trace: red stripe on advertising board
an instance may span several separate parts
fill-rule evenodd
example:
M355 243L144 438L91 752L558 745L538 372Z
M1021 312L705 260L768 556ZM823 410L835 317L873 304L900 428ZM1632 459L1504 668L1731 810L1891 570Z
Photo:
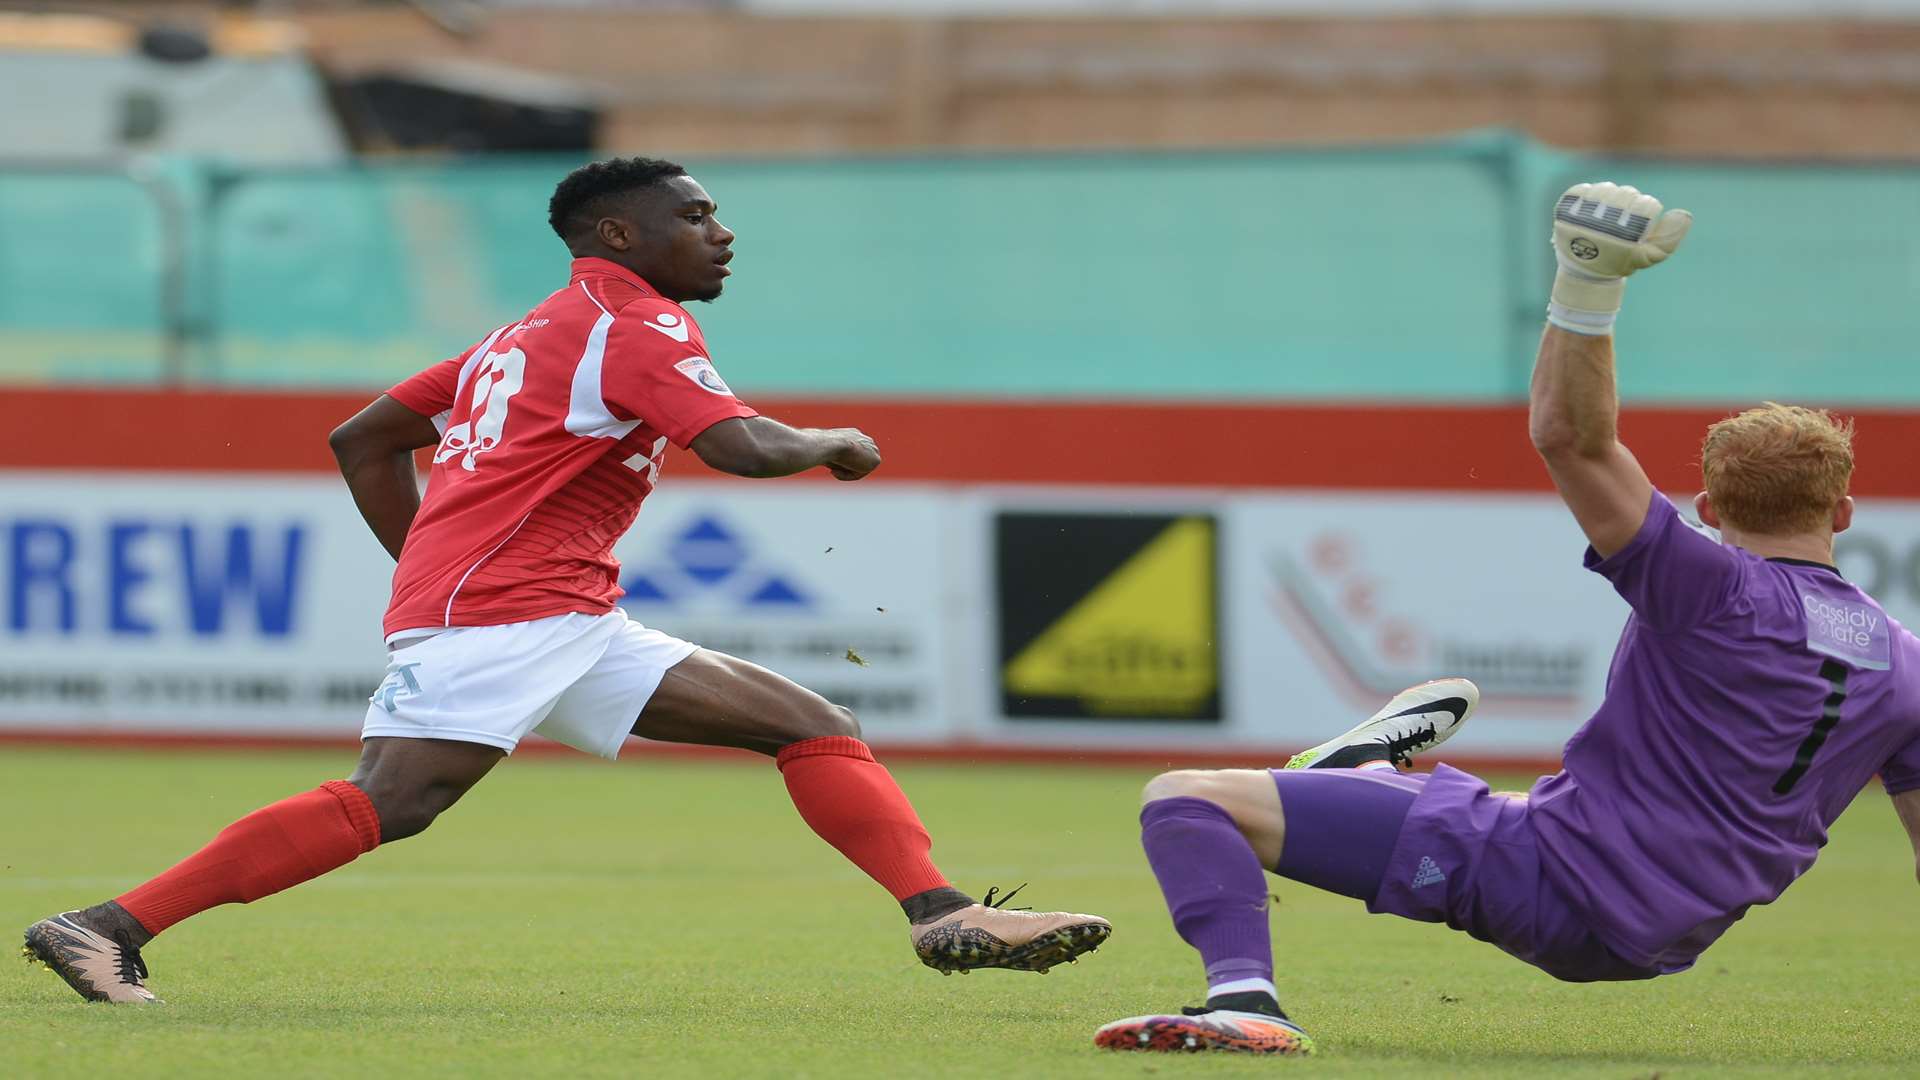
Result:
M1013 743L872 744L875 754L892 762L1071 765L1140 768L1268 766L1285 760L1302 747L1167 748L1109 745L1105 739L1100 747L1029 745ZM284 735L225 732L161 732L80 730L52 725L40 729L0 730L0 746L120 751L231 752L315 750L351 754L359 751L360 738L349 735ZM765 758L729 748L653 742L629 742L618 760L625 764L695 759L727 761L764 768ZM1538 775L1559 771L1559 757L1547 754L1468 754L1447 756L1446 763L1475 773L1520 773ZM535 739L522 743L515 756L567 756L582 761L581 753L558 743Z
M756 400L762 412L800 426L859 426L877 438L886 460L875 481L910 482L1498 492L1549 490L1548 479L1529 446L1524 404L1166 403L1131 402L849 399ZM0 468L160 471L327 472L333 469L326 434L370 399L363 394L33 388L6 390L7 422L0 430ZM1622 417L1622 436L1662 488L1683 491L1698 486L1698 447L1705 427L1728 410L1630 407ZM1854 412L1858 424L1856 494L1920 497L1920 412ZM673 470L683 476L701 468L689 459Z

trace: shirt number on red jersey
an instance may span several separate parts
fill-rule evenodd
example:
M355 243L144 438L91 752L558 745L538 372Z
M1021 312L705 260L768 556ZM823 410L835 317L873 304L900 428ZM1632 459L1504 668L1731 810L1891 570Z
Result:
M481 361L472 378L467 420L448 428L434 458L435 465L460 455L460 466L468 471L475 471L477 455L493 450L502 440L510 399L523 385L526 356L518 347L504 352L490 352Z

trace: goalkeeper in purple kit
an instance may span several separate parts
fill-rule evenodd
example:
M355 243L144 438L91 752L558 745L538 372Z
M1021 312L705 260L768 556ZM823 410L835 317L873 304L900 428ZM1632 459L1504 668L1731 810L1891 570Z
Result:
M1702 450L1704 486L1693 507L1718 540L1689 526L1618 439L1612 331L1628 276L1667 259L1682 244L1692 217L1630 187L1604 183L1574 186L1555 205L1552 239L1559 266L1531 387L1530 434L1560 494L1589 541L1584 566L1606 580L1633 609L1617 646L1601 706L1564 749L1564 769L1521 795L1494 795L1480 779L1442 765L1426 776L1355 768L1430 745L1381 728L1386 712L1315 751L1303 770L1171 771L1146 785L1142 841L1181 937L1201 952L1210 985L1206 1007L1119 1020L1100 1028L1095 1042L1114 1049L1311 1052L1312 1039L1281 1010L1274 983L1263 870L1357 898L1373 912L1449 924L1565 981L1637 980L1685 970L1752 905L1771 902L1812 865L1830 826L1877 773L1920 855L1920 642L1834 567L1833 536L1851 525L1851 428L1823 411L1768 403L1710 426Z

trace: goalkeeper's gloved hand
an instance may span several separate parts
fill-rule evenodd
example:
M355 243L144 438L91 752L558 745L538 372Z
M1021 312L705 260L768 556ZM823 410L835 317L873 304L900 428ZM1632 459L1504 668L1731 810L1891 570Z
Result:
M1576 184L1560 197L1554 212L1553 246L1559 266L1548 310L1548 322L1572 332L1600 336L1611 335L1628 275L1667 259L1679 247L1692 223L1692 214L1680 208L1663 213L1661 201L1632 187L1603 182Z

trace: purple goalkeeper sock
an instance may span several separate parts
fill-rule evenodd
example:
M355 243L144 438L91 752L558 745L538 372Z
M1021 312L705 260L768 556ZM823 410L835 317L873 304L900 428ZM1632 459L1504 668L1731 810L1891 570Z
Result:
M1272 957L1267 908L1269 895L1261 863L1226 811L1212 802L1192 797L1176 797L1150 801L1141 812L1142 843L1180 936L1201 953L1210 986L1243 979L1272 979Z

